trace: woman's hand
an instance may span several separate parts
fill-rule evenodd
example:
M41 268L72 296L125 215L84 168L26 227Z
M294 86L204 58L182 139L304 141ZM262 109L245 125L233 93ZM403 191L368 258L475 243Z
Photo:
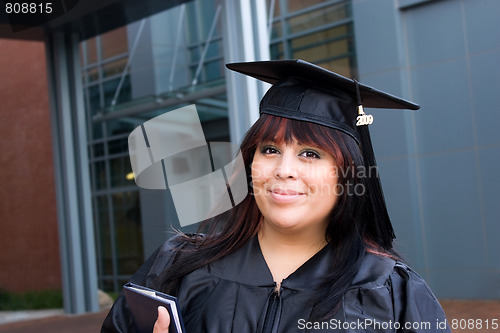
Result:
M155 323L153 333L168 333L169 330L170 318L169 314L165 307L159 305L158 310L158 317Z

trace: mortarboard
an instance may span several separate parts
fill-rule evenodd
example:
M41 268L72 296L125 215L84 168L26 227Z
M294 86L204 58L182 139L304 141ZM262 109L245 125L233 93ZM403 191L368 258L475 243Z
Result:
M360 146L366 168L375 167L376 163L369 132L367 125L373 123L373 116L364 113L363 106L373 108L404 109L419 110L418 105L361 83L302 60L277 60L226 64L227 68L274 85L266 93L260 104L260 113L268 114L302 121L306 121L337 129L351 136ZM374 222L367 227L371 237L386 249L391 248L394 232L388 215L380 181L378 176L367 181L368 193L372 208L370 215Z
M360 133L356 125L359 112L358 107L361 103L364 107L374 108L405 109L418 110L419 106L411 102L363 84L356 81L302 60L279 60L275 61L268 61L226 64L229 69L261 80L273 84L262 100L260 107L260 113L267 113L293 119L313 122L343 131L352 136L360 144Z

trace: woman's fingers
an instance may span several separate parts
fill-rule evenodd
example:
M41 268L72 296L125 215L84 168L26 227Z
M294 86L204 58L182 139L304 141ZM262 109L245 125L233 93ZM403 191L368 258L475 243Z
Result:
M153 333L168 333L170 321L170 317L168 312L165 307L159 305L158 310L158 317L155 323Z

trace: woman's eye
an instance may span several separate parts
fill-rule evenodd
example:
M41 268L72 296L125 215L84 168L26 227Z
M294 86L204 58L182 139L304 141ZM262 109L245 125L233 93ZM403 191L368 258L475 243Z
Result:
M317 152L313 151L305 151L301 153L301 156L308 158L315 158L319 159L320 157L320 156Z
M276 154L280 152L276 149L277 148L267 146L266 146L262 148L261 151L262 154Z

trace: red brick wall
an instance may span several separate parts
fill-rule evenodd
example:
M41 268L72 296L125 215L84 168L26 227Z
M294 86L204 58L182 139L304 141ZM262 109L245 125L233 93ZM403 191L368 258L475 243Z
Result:
M16 291L50 289L61 288L61 278L52 150L45 53L44 43L38 42L16 41L0 39L0 289Z

